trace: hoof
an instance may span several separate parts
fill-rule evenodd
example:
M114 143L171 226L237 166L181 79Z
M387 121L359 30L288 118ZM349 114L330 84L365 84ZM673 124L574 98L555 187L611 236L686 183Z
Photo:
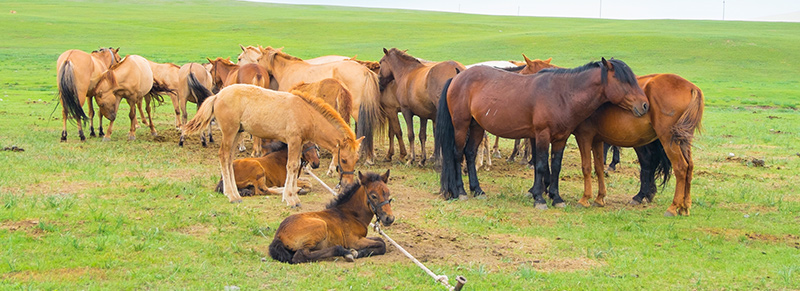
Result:
M669 211L666 211L664 214L665 217L673 217L677 215Z
M539 210L546 210L548 208L546 204L547 203L535 203L535 208Z
M156 132L151 132L151 136L154 137L158 137L158 133Z
M632 199L628 204L632 206L637 206L642 204L643 203Z
M128 141L134 141L136 139L135 135L131 135L128 137Z
M301 208L301 203L297 202L299 203L297 203L293 205L291 205L292 210L293 209L297 209Z
M343 256L344 260L348 262L354 262L355 260L353 254L347 254Z
M603 207L606 205L602 204L598 203L599 202L594 201L592 204L593 207Z
M102 140L104 142L109 142L110 140L110 138L106 136L104 136Z
M310 189L307 189L303 188L299 190L297 194L300 195L305 195L309 193L310 191Z
M592 205L586 205L589 203L579 201L577 205L576 206L580 208L588 208ZM585 203L587 204L584 204Z
M243 202L243 201L240 197L239 199L231 200L230 203L233 204L238 204Z
M464 201L468 200L470 198L466 195L462 195L464 194L458 196L458 198L459 200Z
M553 205L553 206L557 208L566 208L566 203L564 202L560 202Z
M485 193L481 193L479 194L475 194L474 198L480 200L486 200L488 198L486 194Z

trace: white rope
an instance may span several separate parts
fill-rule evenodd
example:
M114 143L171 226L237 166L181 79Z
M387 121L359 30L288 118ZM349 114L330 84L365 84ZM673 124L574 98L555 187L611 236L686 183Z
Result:
M370 223L369 226L373 228L378 233L384 237L393 245L419 267L422 269L437 282L441 283L449 290L460 290L466 282L465 278L461 276L456 276L457 283L456 287L450 286L448 277L445 275L437 275L425 266L409 253L401 246L380 229L378 224ZM305 166L304 170L315 179L334 196L338 196L336 192L328 186L324 182L311 172L309 168Z

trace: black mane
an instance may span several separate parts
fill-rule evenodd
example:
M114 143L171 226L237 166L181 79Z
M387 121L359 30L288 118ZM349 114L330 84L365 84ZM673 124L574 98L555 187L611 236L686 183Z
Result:
M602 68L602 81L604 85L607 81L607 71L600 60L595 62L591 62L579 67L573 68L547 68L540 71L536 74L546 73L561 74L576 74L598 68ZM627 64L620 60L611 58L613 59L607 60L607 62L611 63L614 69L614 77L624 83L627 83L633 86L638 86L638 81L635 75Z
M510 72L518 72L524 69L527 65L520 65L520 66L505 68L501 68L502 70Z
M326 209L330 209L334 208L339 205L343 204L349 201L358 191L361 186L361 184L357 182L350 185L343 189L342 193L340 194L326 206ZM382 180L381 176L378 174L370 172L363 174L367 184Z
M400 58L406 61L414 62L419 63L423 63L418 59L408 54L404 51L396 48L393 48L389 50L390 53L393 52Z

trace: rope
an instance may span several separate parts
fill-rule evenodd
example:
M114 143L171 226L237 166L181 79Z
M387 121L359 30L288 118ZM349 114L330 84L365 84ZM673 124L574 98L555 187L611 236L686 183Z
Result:
M462 276L457 276L456 279L457 283L455 287L450 285L448 277L445 275L437 275L420 262L379 228L379 224L371 223L368 225L373 228L375 232L379 233L413 262L422 269L437 282L441 283L443 285L449 290L460 291L467 280ZM334 196L338 196L336 192L328 186L320 179L307 167L304 167L305 171L321 184L326 189Z

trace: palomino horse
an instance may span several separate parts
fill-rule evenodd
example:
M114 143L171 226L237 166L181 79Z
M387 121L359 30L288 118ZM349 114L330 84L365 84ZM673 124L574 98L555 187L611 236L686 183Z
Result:
M476 151L485 131L506 138L534 138L536 142L536 157L534 184L530 191L537 209L548 208L542 194L547 191L555 207L566 206L558 191L558 180L564 148L568 137L579 124L606 102L614 103L638 116L644 115L649 109L647 98L639 86L631 69L622 60L601 60L573 69L551 69L527 76L483 66L475 67L461 73L445 86L440 102L436 132L436 138L443 151L441 179L441 194L446 198L457 198L465 193L460 172L460 161L466 154L470 188L475 196L485 195L478 182L475 166ZM552 171L548 166L549 148L552 144Z
M364 136L364 149L366 153L366 163L371 165L374 155L372 141L373 131L377 131L384 125L379 102L380 94L377 75L361 64L351 61L343 61L314 65L287 54L278 49L267 47L261 49L262 55L258 60L260 65L264 66L277 82L279 91L285 91L302 82L315 82L327 78L335 78L343 83L352 95L353 107L351 114L357 121L358 137Z
M92 100L95 85L92 81L110 67L119 62L121 58L118 54L119 49L101 48L90 53L77 50L69 50L63 53L58 57L57 66L58 93L61 100L63 121L61 141L66 143L67 139L66 123L68 118L76 119L80 138L83 142L85 138L82 128L88 118L90 122L90 136L95 136L93 123L94 111ZM83 111L83 106L88 97L89 103L89 116ZM100 135L103 135L102 127L99 127Z
M241 130L249 132L254 136L266 139L275 139L288 143L288 161L286 165L287 174L282 198L289 206L299 206L300 202L296 195L298 189L294 173L298 172L302 144L310 141L334 153L340 172L340 178L345 184L353 183L355 165L358 159L358 151L362 139L356 139L352 131L333 108L320 99L298 92L291 93L275 91L247 84L235 84L222 89L217 95L209 97L201 106L196 115L184 128L184 133L191 134L207 126L214 117L223 134L219 155L224 186L224 192L231 202L241 202L241 197L236 188L232 163L234 154L232 145L239 140Z
M271 152L262 157L237 159L233 163L234 174L237 188L240 192L240 196L248 196L244 190L252 188L250 194L256 195L277 194L270 191L269 187L283 187L285 182L286 172L286 166L288 159L288 144L278 141L278 146L273 148ZM319 157L319 147L313 143L308 142L303 145L300 170L308 164L313 168L318 168L320 164ZM310 188L310 183L298 180L298 186L302 189ZM221 178L215 190L222 193L224 188L223 180ZM298 179L302 171L297 171Z
M397 83L395 95L397 98L407 126L410 155L409 164L415 163L417 158L414 145L413 116L418 116L420 120L419 138L420 142L421 154L419 165L424 165L427 157L425 146L427 134L427 119L435 121L438 100L445 82L449 79L454 77L458 72L465 70L464 66L454 61L423 63L419 60L396 48L388 50L384 48L384 55L380 61L380 84L382 88L393 81Z
M110 140L113 125L116 119L119 106L121 99L125 98L130 108L129 117L131 121L131 127L129 133L129 140L135 140L136 118L136 108L142 101L146 95L155 95L155 90L159 90L154 88L153 74L146 59L137 55L128 55L121 61L93 80L92 82L96 84L95 89L96 97L100 113L110 120L108 128L103 140L106 141ZM149 125L153 137L157 135L151 118ZM148 106L147 110L149 119L150 117L150 107Z
M344 192L335 199L322 211L295 214L288 217L281 222L269 247L270 256L277 261L293 264L316 261L332 257L342 257L347 261L352 262L356 258L385 254L386 250L385 242L379 237L366 237L370 221L376 216L378 221L385 226L391 225L394 221L391 205L391 195L387 185L389 174L389 169L382 176L375 173L358 173L360 182L345 188Z
M213 80L210 74L201 64L195 63L187 63L181 67L178 73L179 77L177 92L178 102L172 104L175 110L177 127L180 129L187 123L187 116L186 105L187 101L196 103L198 109L205 99L213 94L210 89L213 85ZM208 128L208 142L214 142L210 125ZM205 148L207 145L205 134L201 134L201 143ZM182 147L186 139L182 134L178 145Z
M638 77L638 81L648 98L653 110L642 118L635 118L626 114L625 110L617 106L608 105L602 106L575 130L575 134L581 154L584 183L584 195L579 203L584 206L589 206L592 197L590 148L594 156L594 164L598 182L598 194L593 204L600 206L605 205L604 198L606 194L603 171L603 143L627 147L636 147L642 167L640 192L631 200L632 205L652 201L655 190L653 175L660 171L665 181L669 174L669 165L673 167L676 183L673 201L666 211L665 216L688 215L691 204L691 184L693 169L693 162L691 156L691 144L695 130L699 130L704 109L704 100L702 92L697 86L682 77L672 74L652 74ZM653 147L650 143L657 143L654 150L665 152L668 160L649 157L643 151Z

